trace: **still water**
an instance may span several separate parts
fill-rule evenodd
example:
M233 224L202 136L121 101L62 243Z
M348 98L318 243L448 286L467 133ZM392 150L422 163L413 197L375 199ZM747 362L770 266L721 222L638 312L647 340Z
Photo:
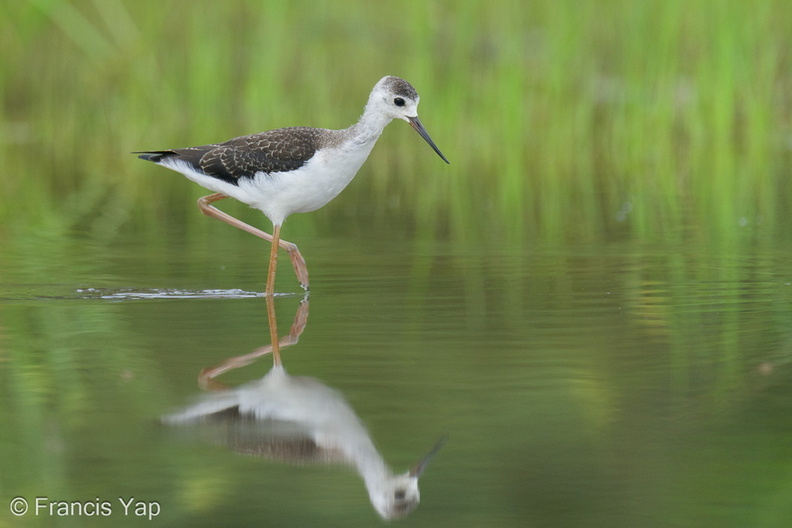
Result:
M362 234L351 241L304 236L296 239L308 263L312 289L309 300L302 295L285 257L279 268L275 306L280 334L298 342L281 350L286 377L305 377L326 415L359 423L387 469L405 474L444 437L448 439L420 476L420 505L398 524L413 526L783 527L792 523L792 251L626 244L505 247L426 242ZM43 237L0 255L0 526L382 526L359 470L340 459L314 461L317 446L306 446L298 463L278 450L279 441L293 436L288 424L238 427L165 422L199 402L218 401L264 380L272 368L263 286L267 248L250 237L216 241L213 247L162 247L130 242L109 248ZM262 354L208 380L200 372L258 350Z

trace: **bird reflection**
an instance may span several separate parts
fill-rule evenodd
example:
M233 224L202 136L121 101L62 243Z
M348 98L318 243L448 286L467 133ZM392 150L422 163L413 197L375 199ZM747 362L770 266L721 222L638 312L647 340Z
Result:
M315 462L340 463L353 466L364 481L373 507L383 519L396 519L408 515L419 504L418 480L429 462L443 445L445 438L407 472L394 474L375 447L363 423L340 392L313 378L288 374L278 358L274 358L274 367L262 378L231 389L224 386L214 378L230 370L246 366L274 350L272 343L245 355L230 358L216 367L204 369L199 376L199 386L209 391L193 404L161 419L168 425L197 425L223 434L219 442L240 453L287 462L308 463ZM281 348L296 344L307 323L309 302L306 298L300 303L289 334L278 341ZM274 311L268 311L269 317L274 317Z

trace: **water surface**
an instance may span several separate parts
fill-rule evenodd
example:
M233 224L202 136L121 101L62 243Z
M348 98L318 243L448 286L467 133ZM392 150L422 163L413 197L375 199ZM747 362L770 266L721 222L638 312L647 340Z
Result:
M353 239L298 238L311 273L310 316L298 343L282 351L288 373L311 377L339 391L365 425L380 454L395 471L405 471L445 434L449 439L420 479L421 504L403 524L422 526L787 526L792 516L792 325L792 253L782 248L747 252L721 248L629 244L505 247L384 239L374 232ZM345 465L292 464L244 455L215 442L162 425L159 417L183 407L201 392L197 374L229 357L247 354L269 342L263 288L266 247L244 237L212 247L157 247L133 242L105 249L76 240L38 240L0 256L0 488L3 501L2 526L48 526L123 525L149 522L122 509L119 499L158 503L158 525L350 526L380 524L359 475ZM32 500L113 503L110 516L11 515L7 506L17 495ZM279 269L275 305L282 336L287 334L303 297L285 257ZM272 368L270 356L218 378L231 388L262 377Z

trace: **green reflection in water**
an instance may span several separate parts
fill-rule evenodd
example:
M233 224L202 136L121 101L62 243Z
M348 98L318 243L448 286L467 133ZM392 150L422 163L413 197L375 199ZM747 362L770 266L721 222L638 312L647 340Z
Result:
M443 520L471 526L492 518L495 525L629 525L700 525L714 519L721 526L778 526L788 517L790 405L790 258L783 250L744 254L720 249L630 245L534 248L528 253L452 243L423 245L404 240L382 241L377 227L368 237L349 241L306 237L302 246L315 280L310 323L299 344L283 352L292 373L314 376L341 390L366 424L383 455L402 468L441 433L451 437L422 484L422 504L409 522L432 524ZM155 424L157 416L182 404L196 391L195 377L200 369L262 345L267 340L264 307L260 298L127 300L86 299L77 289L160 288L165 286L194 291L235 286L247 291L261 291L264 248L249 242L220 252L213 247L144 249L130 239L127 251L116 249L106 256L74 239L43 238L3 253L1 452L3 497L38 494L76 499L133 494L160 501L173 522L275 518L285 522L371 522L372 514L359 480L342 469L294 468L258 462L206 445L185 445L172 439ZM287 328L299 298L277 299L281 328ZM269 368L265 363L228 376L231 385L259 377ZM279 292L297 285L286 272L279 277ZM175 254L192 260L182 274Z

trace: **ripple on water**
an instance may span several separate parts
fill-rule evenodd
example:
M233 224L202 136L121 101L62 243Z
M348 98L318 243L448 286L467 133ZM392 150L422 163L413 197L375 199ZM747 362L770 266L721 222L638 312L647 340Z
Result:
M118 301L135 300L168 299L239 299L263 297L263 293L248 291L240 289L205 289L197 290L175 289L111 289L82 288L75 290L80 298L93 299L101 299Z

